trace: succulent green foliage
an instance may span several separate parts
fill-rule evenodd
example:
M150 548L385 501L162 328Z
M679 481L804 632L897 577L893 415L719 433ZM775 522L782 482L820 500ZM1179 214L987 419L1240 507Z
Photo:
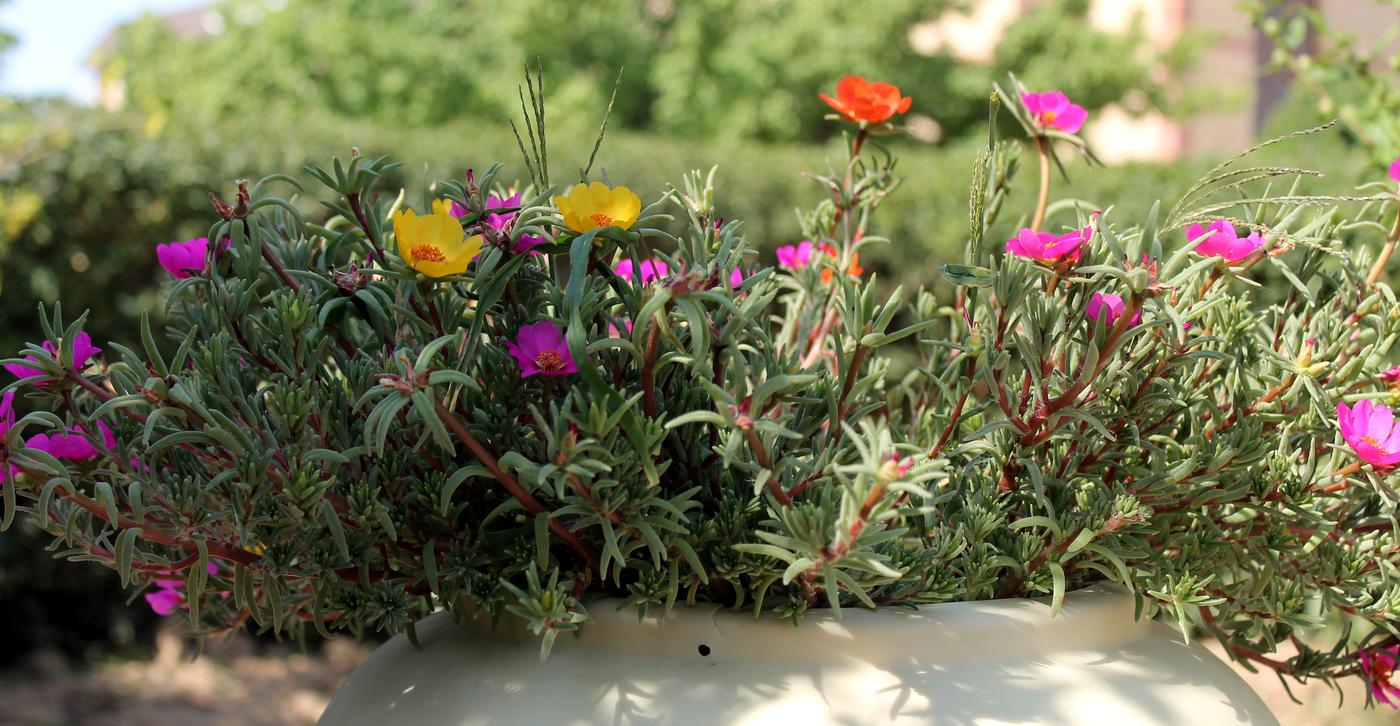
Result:
M4 487L4 523L21 511L54 535L67 556L109 563L140 587L172 570L185 578L189 622L200 634L252 623L269 630L403 631L433 608L522 618L550 644L559 632L586 625L589 602L609 594L646 610L704 601L798 620L807 608L889 607L1001 597L1047 596L1056 607L1067 592L1097 581L1116 581L1136 594L1144 611L1218 631L1238 655L1304 678L1356 673L1355 649L1393 643L1400 614L1393 481L1357 460L1336 435L1336 402L1394 398L1379 379L1400 329L1400 308L1387 284L1366 284L1372 253L1339 244L1342 230L1380 238L1397 205L1388 190L1339 198L1302 195L1299 170L1224 164L1174 203L1132 220L1108 207L1092 222L1081 204L1051 205L1051 225L1095 229L1077 264L1052 267L1005 254L987 236L1020 158L1014 143L990 138L973 176L969 256L925 277L950 303L924 289L888 291L857 273L860 249L882 242L875 214L900 181L879 136L860 129L841 165L816 178L824 201L800 217L815 261L790 271L755 262L739 221L718 219L713 175L696 174L644 207L633 226L572 233L550 201L559 189L528 185L509 233L483 225L487 194L504 186L495 169L432 189L467 209L463 222L489 243L466 273L434 280L420 276L396 255L390 214L405 195L378 186L393 164L356 156L310 172L325 188L326 214L304 220L284 193L302 193L289 176L242 184L210 229L210 270L169 287L171 355L143 328L140 346L111 345L101 364L75 371L61 353L83 324L45 316L46 336L61 354L27 348L45 373L22 388L47 410L25 416L7 434L5 456L21 473ZM1266 233L1266 251L1232 267L1192 252L1178 226L1223 216ZM541 320L561 328L578 373L524 378L505 343ZM24 434L103 420L118 443L94 461L66 462L23 444ZM671 272L657 281L622 278L609 270L622 258L665 260ZM1250 280L1253 269L1276 267L1293 289L1264 297ZM1121 295L1126 309L1111 322L1085 314L1096 292ZM1262 655L1295 635L1303 654L1283 662ZM510 252L523 234L548 237L538 256ZM1324 622L1338 624L1340 637L1308 640ZM543 141L533 171L543 181Z

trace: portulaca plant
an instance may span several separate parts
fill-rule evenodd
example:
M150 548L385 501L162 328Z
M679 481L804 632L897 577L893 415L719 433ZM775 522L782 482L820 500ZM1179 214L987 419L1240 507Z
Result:
M138 345L92 344L79 319L44 313L46 339L6 361L4 526L21 512L54 535L63 556L108 563L163 611L180 613L202 635L242 628L403 632L431 610L521 618L550 644L559 633L586 626L590 605L603 596L656 612L701 602L796 620L810 608L891 607L1008 597L1045 597L1057 609L1067 593L1095 582L1116 583L1187 632L1210 631L1239 659L1300 679L1366 678L1379 699L1394 699L1400 601L1393 467L1400 462L1400 430L1392 419L1400 369L1390 367L1400 313L1384 269L1399 235L1395 184L1378 182L1344 197L1305 195L1312 171L1230 161L1143 218L1123 218L1111 203L1049 202L1056 153L1083 152L1084 111L1057 92L996 94L1024 129L1038 160L1040 194L1034 210L1007 209L1023 142L994 136L972 171L965 259L929 262L926 290L885 290L859 262L867 245L909 243L881 238L877 210L900 183L883 139L912 104L896 87L848 76L826 100L848 130L846 159L818 181L821 202L802 216L806 239L780 247L773 268L723 210L711 173L647 201L584 165L578 178L554 184L536 97L521 142L530 179L512 189L495 168L434 186L427 200L377 190L388 161L355 156L310 173L328 189L329 217L307 221L276 190L300 186L287 175L241 183L204 238L156 250L171 275L164 332L143 326ZM15 420L16 394L39 409Z

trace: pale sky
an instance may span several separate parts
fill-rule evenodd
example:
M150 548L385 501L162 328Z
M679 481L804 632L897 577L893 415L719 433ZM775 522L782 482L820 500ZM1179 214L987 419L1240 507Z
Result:
M96 81L94 73L84 65L84 60L109 29L146 11L167 12L201 5L200 0L8 0L0 0L0 27L18 36L18 45L0 59L0 94L23 95L61 95L81 101L90 101L95 97Z

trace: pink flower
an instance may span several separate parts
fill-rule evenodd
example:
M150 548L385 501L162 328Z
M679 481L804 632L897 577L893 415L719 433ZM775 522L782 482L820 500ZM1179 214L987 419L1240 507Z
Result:
M43 450L55 458L76 461L86 461L96 458L100 452L90 441L86 431L80 426L73 426L64 431L34 435L24 442L26 447ZM105 447L110 450L116 446L115 436L103 421L97 421L97 427Z
M609 325L608 332L610 338L614 338L623 337L615 325L610 323ZM629 320L624 322L625 326L629 334L632 332L633 326L633 322Z
M166 579L156 578L151 581L155 587L152 591L145 593L144 598L157 615L165 616L173 613L177 607L188 609L183 590L185 583L183 579ZM218 575L218 568L212 561L207 564L207 570L210 575ZM172 571L168 571L160 574L168 578L176 577L179 573Z
M158 587L144 594L145 599L151 608L157 615L165 616L172 614L184 601L184 593L179 589Z
M1342 437L1362 460L1379 467L1388 468L1400 462L1400 427L1395 427L1393 412L1388 406L1374 404L1371 400L1361 400L1350 409L1343 403L1337 403L1338 421Z
M1264 240L1257 231L1253 231L1246 237L1242 238L1238 236L1233 224L1226 220L1217 220L1206 227L1195 223L1184 229L1189 243L1195 243L1195 251L1205 256L1220 256L1230 263L1239 262L1263 246Z
M1400 158L1397 158L1389 167L1389 175L1393 180L1400 181Z
M206 271L208 238L200 237L184 241L157 245L156 254L160 265L178 280L202 274Z
M787 245L779 247L776 252L779 265L791 269L797 269L805 267L811 263L814 246L810 241L805 240L796 245Z
M731 270L729 278L730 286L736 289L741 286L746 276L740 267L736 267Z
M94 356L101 353L101 349L94 346L88 333L81 331L75 335L71 347L71 363L73 370L78 371L84 368L89 360ZM33 366L25 364L5 364L4 368L18 378L23 379L42 376L44 372L39 368L37 359L33 356L26 356L27 360L34 362ZM49 341L45 341L41 346L52 356L57 356L57 348Z
M1383 382L1392 383L1400 381L1400 365L1394 366L1379 374L1379 377Z
M513 208L518 209L521 203L521 196L518 192L503 200L494 194L488 196L486 207L487 213L483 222L499 231L504 231L513 222L518 212L490 213L491 209Z
M516 193L505 199L493 194L488 196L486 207L487 213L482 220L484 224L503 234L508 234L511 226L518 213L514 211L497 213L489 212L494 209L518 209L522 200L520 193ZM539 254L531 249L537 246L548 242L543 236L522 235L511 248L514 254ZM450 209L450 215L459 218L467 216L471 211L453 200Z
M15 391L11 390L4 393L0 398L0 444L15 423L15 413L13 409L13 403L15 396ZM12 465L4 462L0 467L0 485L3 485L3 480L11 479L19 471Z
M577 366L569 350L563 334L557 325L548 321L544 321L520 328L515 342L508 341L504 344L512 356L516 359L521 371L521 377L525 378L538 374L553 376L569 375L577 372Z
M1112 326L1119 316L1123 314L1126 305L1121 296L1108 293L1095 293L1087 305L1085 310L1088 317L1097 322L1103 317L1104 326ZM1129 322L1130 327L1139 324L1141 317L1141 310L1135 312L1133 317Z
M913 465L914 461L913 457L907 456L902 456L896 452L891 454L891 460L896 466L899 477L903 477Z
M1038 92L1027 92L1022 94L1022 100L1036 125L1042 128L1053 128L1069 134L1078 133L1087 118L1087 111L1082 107L1070 102L1064 93L1057 91Z
M513 211L502 213L488 213L483 220L485 224L502 233L508 233L518 213ZM542 236L522 235L515 243L512 248L512 252L516 254L538 254L531 249L548 241ZM486 206L486 210L508 208L518 208L521 203L521 196L518 192L508 198L502 199L495 195L489 195Z
M666 275L669 270L665 262L658 260L644 260L640 262L641 277L641 283L645 285ZM615 274L629 281L634 281L634 266L631 259L624 258L615 264L613 270Z
M1397 668L1400 664L1400 645L1372 652L1362 650L1358 655L1362 662L1362 670L1370 686L1372 695L1378 700L1396 709L1400 709L1400 683L1396 683Z
M1082 229L1060 236L1045 232L1038 232L1025 227L1015 237L1008 240L1005 248L1008 253L1018 256L1040 260L1057 260L1078 250L1079 246L1089 239Z
M544 244L548 241L545 237L529 235L521 235L512 247L513 254L541 254L532 248Z
M15 414L13 408L13 403L16 393L12 389L0 396L0 442L13 426L15 421Z

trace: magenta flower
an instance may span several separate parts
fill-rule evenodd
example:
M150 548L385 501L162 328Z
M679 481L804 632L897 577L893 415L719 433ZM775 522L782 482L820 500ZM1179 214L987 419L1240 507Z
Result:
M814 246L810 241L805 240L796 245L787 245L779 247L776 252L779 265L791 269L797 269L805 267L811 263Z
M1396 709L1400 709L1400 683L1396 682L1397 670L1400 670L1400 645L1372 652L1362 650L1358 655L1362 662L1362 669L1370 687L1372 695L1378 700Z
M504 234L508 233L518 213L513 211L502 213L487 213L484 220L485 224ZM540 236L522 235L512 247L512 252L516 254L539 254L532 251L533 248L547 242L546 238ZM495 195L489 195L486 206L487 210L506 208L518 208L521 203L521 195L517 193L503 200Z
M1009 239L1006 244L1006 252L1018 256L1040 260L1057 260L1076 251L1088 238L1082 229L1060 236L1045 232L1038 232L1028 228L1020 229L1017 237Z
M184 595L181 589L158 587L145 593L144 598L155 613L161 616L167 616L173 613L184 601Z
M80 426L73 426L62 432L56 432L34 435L24 442L26 447L44 451L55 458L76 461L86 461L96 458L100 452L90 441L86 431ZM116 440L111 431L103 421L97 421L97 427L105 447L110 450L116 446Z
M71 364L74 370L82 370L91 358L100 353L101 349L94 346L88 333L81 331L75 335L71 346L72 352ZM27 360L31 361L36 365L18 364L5 364L4 368L13 375L20 379L44 376L43 370L39 368L37 359L33 356L26 356ZM41 346L52 356L57 356L57 348L49 341L45 341Z
M1400 158L1398 158L1389 165L1389 175L1393 180L1400 181Z
M538 374L553 376L569 375L577 372L577 366L569 350L563 334L557 325L548 321L544 321L520 328L515 342L508 341L504 344L512 356L516 359L521 371L521 377L526 378Z
M899 477L903 477L913 465L915 458L908 456L902 456L897 452L891 453L891 460L895 466Z
M505 231L517 216L517 212L491 213L491 209L518 208L521 202L521 195L517 193L508 198L503 199L493 194L488 196L486 207L487 213L484 220L486 224L499 231Z
M13 408L13 403L15 396L15 391L11 390L4 393L0 398L0 445L3 445L3 441L15 422L15 414ZM2 463L0 467L0 479L7 480L12 478L18 471L14 466L8 463Z
M1112 326L1117 319L1121 316L1126 308L1126 304L1121 296L1108 293L1095 293L1087 305L1085 310L1086 314L1091 320L1098 321L1103 317L1104 326ZM1130 327L1138 324L1141 319L1141 310L1135 312L1133 317L1129 322Z
M545 237L529 235L521 235L512 247L513 254L541 254L532 248L544 244L548 241Z
M1400 380L1400 365L1390 367L1390 368L1378 375L1381 381L1389 383L1394 383Z
M1038 92L1027 92L1022 94L1022 99L1035 124L1042 128L1053 128L1069 134L1075 134L1081 129L1087 118L1087 111L1082 107L1071 102L1064 93L1057 91Z
M615 325L610 323L608 330L608 334L610 338L617 338L622 336L618 329ZM624 322L625 326L629 335L633 329L633 322L629 320Z
M665 262L658 260L642 260L640 264L640 273L641 283L644 285L665 276L669 271L668 267ZM634 281L634 266L631 259L624 258L616 263L613 268L614 273L626 280Z
M1073 238L1078 237L1078 243L1069 257L1073 262L1078 263L1082 252L1092 239L1094 230L1094 226L1101 212L1097 210L1090 215L1089 225L1057 237L1057 244L1064 244L1074 241ZM1155 273L1155 262L1151 268ZM1146 264L1146 254L1143 260Z
M1361 459L1377 467L1388 468L1400 462L1400 427L1396 427L1392 410L1385 405L1377 405L1369 400L1362 400L1350 409L1343 403L1338 403L1337 409L1339 426L1343 438Z
M182 279L203 274L206 270L208 238L201 237L179 242L156 245L157 258L161 266L177 279Z
M1263 246L1264 240L1257 231L1251 231L1247 237L1239 237L1233 225L1228 220L1217 220L1206 226L1193 224L1186 227L1185 232L1189 243L1195 243L1195 251L1205 256L1220 256L1230 263L1235 263L1245 258Z
M733 288L737 288L741 286L746 277L746 276L741 268L737 266L731 270L729 278L730 286Z
M177 577L178 573L171 571L161 573L165 577L152 579L154 589L145 593L144 598L155 613L162 616L170 615L178 608L188 608L183 590L185 582ZM218 575L218 568L212 561L207 564L207 570L210 575Z
M518 192L505 199L493 194L488 196L486 207L487 213L481 222L503 234L508 234L518 212L508 212L494 213L489 210L498 209L519 208L522 198ZM533 248L548 241L542 236L522 235L511 248L514 254L539 254L532 251ZM469 210L453 200L450 209L450 215L459 218L469 215Z

